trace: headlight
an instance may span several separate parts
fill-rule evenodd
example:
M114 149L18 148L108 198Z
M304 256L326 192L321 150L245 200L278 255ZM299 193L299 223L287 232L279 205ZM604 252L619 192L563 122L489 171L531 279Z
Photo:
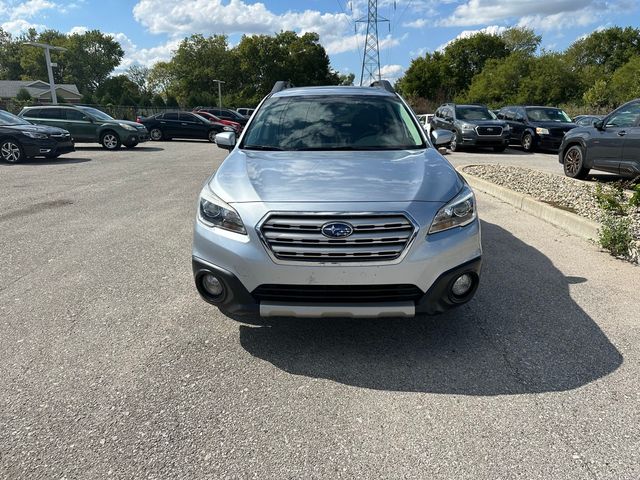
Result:
M212 227L216 227L242 234L246 234L246 230L240 217L236 211L230 206L219 198L210 190L207 185L200 194L199 207L199 219L206 225Z
M549 130L545 128L537 127L536 129L536 133L539 135L548 135L550 134Z
M507 125L503 127L503 130L506 132L510 132L511 130L511 126L507 124Z
M428 233L431 234L457 227L461 227L467 225L475 220L477 216L475 196L469 186L465 184L462 191L451 201L439 210L434 219Z
M135 127L128 124L122 123L117 124L122 128L129 131L136 131L136 129Z
M223 129L223 131L234 131L236 130L232 127L228 126L224 126Z
M48 137L48 135L47 134L29 131L24 131L23 133L27 136L31 138L38 139L47 139Z
M469 131L470 131L474 130L474 126L470 124L464 123L463 123L460 125L462 130Z

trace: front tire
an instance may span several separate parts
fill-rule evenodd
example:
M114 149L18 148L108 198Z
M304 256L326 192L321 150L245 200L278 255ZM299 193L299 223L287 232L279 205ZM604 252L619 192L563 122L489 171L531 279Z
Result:
M135 141L124 145L126 148L131 149L137 146L139 142L137 141Z
M522 137L521 142L522 148L527 152L533 152L534 148L534 140L533 135L529 132L525 132Z
M119 149L121 145L121 141L119 137L114 131L108 131L103 133L101 137L100 142L103 147L108 150L115 150Z
M21 145L17 142L13 140L3 140L0 145L0 156L5 162L12 163L18 163L25 159L25 155Z
M571 178L578 179L585 179L590 170L590 169L584 166L584 149L579 145L573 145L565 151L563 158L563 167L565 175Z
M213 143L217 143L215 141L215 137L217 133L216 131L212 130L208 132L208 138L209 142Z
M450 151L454 152L462 150L460 149L462 148L458 145L457 140L457 136L458 136L457 132L454 132L454 135L452 139L449 147Z
M162 130L158 128L152 128L150 132L149 133L151 140L155 141L159 141L163 139L164 136Z

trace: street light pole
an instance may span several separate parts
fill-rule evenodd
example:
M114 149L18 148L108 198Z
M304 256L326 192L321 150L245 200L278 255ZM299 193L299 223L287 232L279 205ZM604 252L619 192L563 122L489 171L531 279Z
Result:
M51 50L58 51L66 51L66 49L62 47L58 47L47 44L40 43L34 42L25 42L23 44L38 47L44 49L46 63L49 81L51 98L52 104L57 104L57 97L54 80L53 73L53 67L57 67L57 64L51 62L50 52Z
M219 80L213 80L211 81L217 82L218 86L219 108L222 108L221 93L221 84L227 83L226 82Z

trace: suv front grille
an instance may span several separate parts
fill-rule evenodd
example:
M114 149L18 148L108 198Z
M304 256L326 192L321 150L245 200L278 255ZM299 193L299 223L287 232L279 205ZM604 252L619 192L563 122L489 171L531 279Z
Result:
M390 261L398 259L407 247L414 235L417 227L403 214L368 214L364 215L354 214L282 214L271 214L259 229L264 241L276 259L294 261L332 263ZM334 222L347 223L353 228L353 234L340 238L327 237L322 232L323 225Z
M288 285L264 284L256 288L252 293L255 299L260 302L266 301L292 303L327 303L331 304L342 303L374 303L412 301L416 302L423 296L423 292L417 287L413 285L310 285Z
M479 126L475 128L478 135L487 136L498 136L502 135L503 131L503 128L499 126Z

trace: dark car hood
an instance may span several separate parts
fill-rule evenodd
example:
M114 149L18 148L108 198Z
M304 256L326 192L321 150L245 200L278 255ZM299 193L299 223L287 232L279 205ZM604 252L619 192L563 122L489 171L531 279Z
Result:
M231 202L398 202L422 201L447 202L459 192L463 184L455 170L434 148L424 150L382 151L298 152L264 152L235 149L221 166L210 183L211 189L224 200Z
M486 126L505 127L507 123L501 120L483 120L463 121L465 120L461 121L461 122L479 126Z
M42 125L23 124L21 125L17 125L3 126L3 128L7 128L14 129L18 131L30 131L39 133L50 134L58 134L69 133L68 131L60 128Z
M530 124L536 127L551 129L559 129L566 132L579 126L574 123L560 122L546 121L530 121Z

